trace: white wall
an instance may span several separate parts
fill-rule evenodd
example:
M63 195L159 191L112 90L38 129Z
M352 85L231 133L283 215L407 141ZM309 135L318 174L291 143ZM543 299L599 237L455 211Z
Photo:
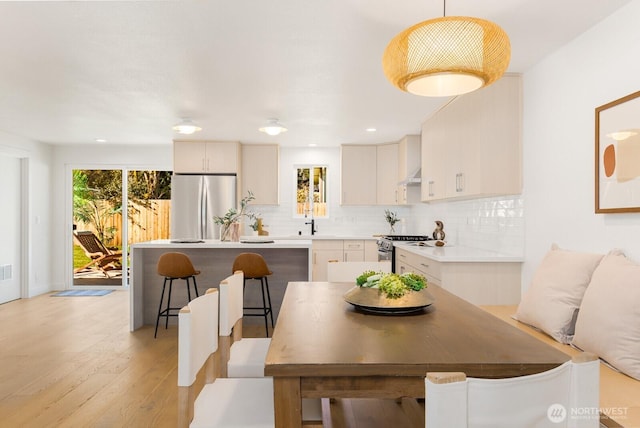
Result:
M53 221L56 226L51 232L52 252L52 290L60 290L68 288L65 281L70 282L70 275L72 263L71 256L72 241L71 236L72 223L71 214L72 201L71 174L72 169L117 169L121 168L138 169L173 170L173 153L171 144L135 146L111 145L55 146L53 153L52 191L55 196L55 202L52 207L52 215Z
M27 243L26 248L22 248L22 279L25 286L21 297L30 297L49 291L51 284L51 258L50 233L52 228L51 213L51 149L48 145L35 142L0 132L0 154L7 156L21 159L22 201L24 211L21 212L22 220L22 228L21 233ZM2 244L16 248L20 244L7 242ZM8 209L16 209L15 206Z
M640 43L640 28L637 24L637 18L640 14L640 2L632 2L535 66L524 75L524 193L526 220L525 262L523 276L523 290L528 287L533 273L553 241L568 249L604 253L613 248L621 248L631 258L640 263L640 213L628 214L594 214L594 144L595 108L606 103L640 90L640 60L637 54Z

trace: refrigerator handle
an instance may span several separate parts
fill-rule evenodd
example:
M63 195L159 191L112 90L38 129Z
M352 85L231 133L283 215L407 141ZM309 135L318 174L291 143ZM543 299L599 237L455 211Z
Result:
M199 212L200 220L200 235L201 239L207 238L207 198L208 196L206 186L202 185L202 191L200 194L200 208Z

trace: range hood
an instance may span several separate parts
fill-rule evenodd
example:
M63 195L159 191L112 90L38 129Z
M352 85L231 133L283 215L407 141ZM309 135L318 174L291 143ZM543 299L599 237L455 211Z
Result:
M405 185L420 184L421 182L421 168L418 168L413 171L410 172L406 178L398 182L398 185Z

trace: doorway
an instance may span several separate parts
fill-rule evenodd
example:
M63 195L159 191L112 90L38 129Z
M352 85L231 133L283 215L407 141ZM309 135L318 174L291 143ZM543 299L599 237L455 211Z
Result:
M112 169L72 169L73 195L73 255L72 259L73 277L73 286L125 286L129 283L127 274L129 247L132 243L168 238L169 234L170 187L171 171Z
M0 304L21 298L21 253L22 245L21 226L22 210L21 159L0 155L0 169L2 173L2 183L3 187L2 196L4 209L0 210L0 236L2 236L2 245L0 245Z

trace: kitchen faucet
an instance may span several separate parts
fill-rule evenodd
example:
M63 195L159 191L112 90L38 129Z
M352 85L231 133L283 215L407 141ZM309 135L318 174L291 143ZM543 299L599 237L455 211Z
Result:
M309 208L304 210L304 216L306 219L309 212L311 217L310 221L306 222L305 221L305 225L310 225L311 227L311 235L314 235L316 231L315 228L314 211L313 204L313 200L311 197L309 200Z
M310 218L312 219L308 222L305 222L305 225L311 225L311 235L314 235L316 231L315 228L315 222L314 218Z

